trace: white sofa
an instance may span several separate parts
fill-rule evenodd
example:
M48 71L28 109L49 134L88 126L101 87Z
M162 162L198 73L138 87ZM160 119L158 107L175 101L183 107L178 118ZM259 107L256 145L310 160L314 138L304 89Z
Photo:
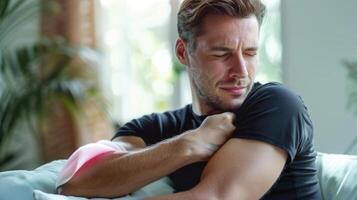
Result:
M83 200L86 198L60 196L55 194L55 182L57 178L57 174L66 160L58 160L44 165L32 171L26 171L22 170L2 172L0 174L0 200L28 200L26 199L45 200L59 199L66 200ZM332 154L325 154L319 153L317 158L318 176L320 183L322 195L324 200L357 200L357 156L340 155ZM141 199L150 196L156 196L171 193L173 190L170 185L171 184L167 177L150 184L128 196L116 199L125 200L130 200Z

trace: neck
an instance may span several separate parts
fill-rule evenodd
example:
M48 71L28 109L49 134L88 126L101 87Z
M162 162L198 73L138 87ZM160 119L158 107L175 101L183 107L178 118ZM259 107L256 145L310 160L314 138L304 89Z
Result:
M217 110L208 105L203 101L205 100L200 99L196 93L195 95L193 91L192 94L192 109L195 114L200 116L204 115L208 115L217 114L221 112Z
M189 74L190 85L192 100L192 109L195 114L200 116L205 115L205 116L215 114L221 113L221 111L214 108L205 102L205 100L199 97L199 93L198 95L197 90L194 86L194 84L191 76Z

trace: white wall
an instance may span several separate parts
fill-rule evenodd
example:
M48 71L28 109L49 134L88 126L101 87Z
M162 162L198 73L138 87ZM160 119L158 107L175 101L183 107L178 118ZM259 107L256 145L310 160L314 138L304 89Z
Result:
M308 107L315 126L315 143L318 151L333 153L343 153L351 142L353 138L357 136L357 118L348 111L346 107L348 93L346 88L347 82L346 76L347 72L342 63L342 59L350 59L357 60L357 0L282 0L282 31L283 53L283 80L290 88L302 96L305 102ZM351 153L357 154L357 147L355 147Z

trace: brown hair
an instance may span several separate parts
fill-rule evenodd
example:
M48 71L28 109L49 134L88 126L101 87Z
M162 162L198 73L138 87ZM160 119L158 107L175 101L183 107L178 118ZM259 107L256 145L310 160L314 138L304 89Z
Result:
M261 25L264 17L266 8L264 4L262 4L260 0L184 0L181 5L178 14L178 21L177 25L179 37L188 42L189 50L195 50L195 38L199 36L200 32L200 26L205 16L209 14L216 14L242 18L248 17L251 15L255 15L258 21L259 25Z

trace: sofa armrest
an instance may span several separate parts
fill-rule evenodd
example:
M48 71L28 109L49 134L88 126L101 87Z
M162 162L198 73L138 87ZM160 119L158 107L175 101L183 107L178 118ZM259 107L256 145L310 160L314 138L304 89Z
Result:
M322 196L323 196L324 200L349 199L357 199L357 156L346 155L338 154L332 154L318 153L317 160L318 176L320 184Z

